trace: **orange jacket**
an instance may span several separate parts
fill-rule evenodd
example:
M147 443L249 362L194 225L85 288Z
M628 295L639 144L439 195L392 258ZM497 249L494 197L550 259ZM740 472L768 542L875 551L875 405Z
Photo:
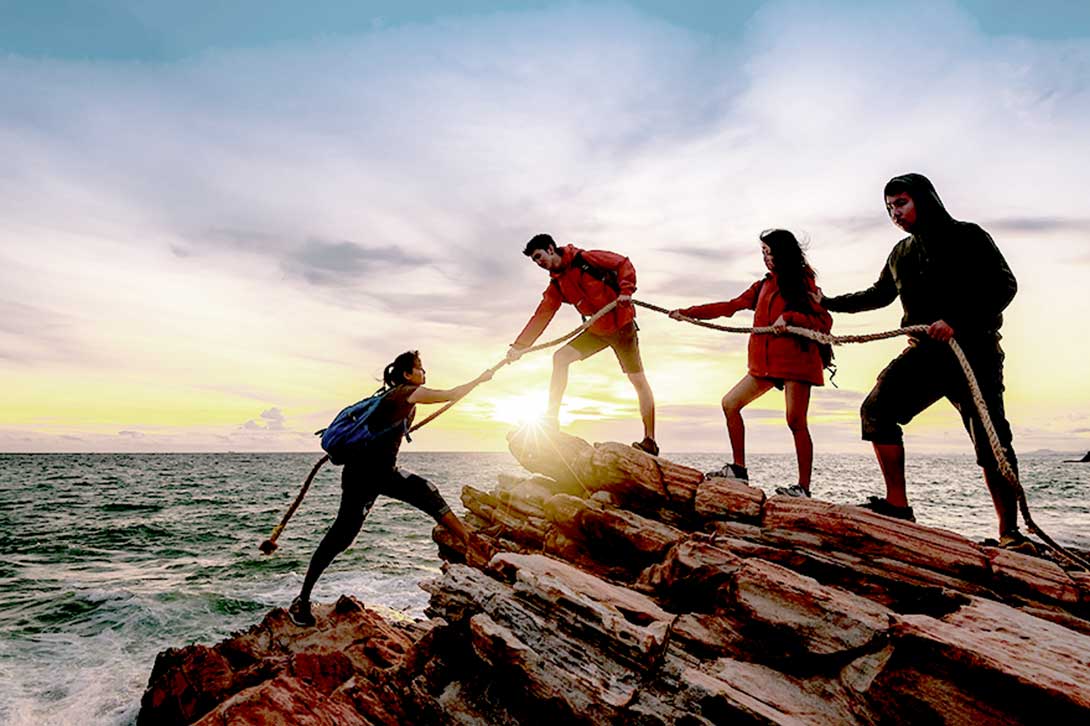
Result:
M748 348L748 373L754 377L801 381L820 386L824 384L823 368L817 343L794 335L750 334ZM684 316L700 319L727 317L742 309L754 309L753 327L771 326L781 314L788 325L813 329L823 332L830 332L832 325L831 315L825 310L803 312L786 309L786 302L780 292L775 274L769 274L733 300L696 306L680 310ZM816 290L816 285L811 278L808 283L811 291Z
M571 303L583 316L590 316L622 294L632 295L636 288L636 276L634 267L628 258L612 252L597 250L582 250L572 245L568 245L559 250L564 264L559 271L550 272L550 281L535 312L512 345L522 348L532 346L552 319L562 303ZM595 322L589 329L592 333L605 336L615 332L634 320L635 312L631 303L619 306ZM620 293L599 279L572 264L575 255L581 252L584 260L595 268L616 271Z

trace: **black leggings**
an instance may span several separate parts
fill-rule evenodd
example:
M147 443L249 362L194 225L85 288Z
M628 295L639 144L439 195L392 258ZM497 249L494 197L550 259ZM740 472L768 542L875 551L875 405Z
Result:
M362 464L346 464L342 471L342 497L336 519L322 539L312 557L302 586L301 597L308 600L315 583L334 558L349 547L357 536L369 511L380 494L403 501L425 512L438 521L451 510L435 486L425 479L414 474L405 474L394 468L385 473L375 473L373 468Z

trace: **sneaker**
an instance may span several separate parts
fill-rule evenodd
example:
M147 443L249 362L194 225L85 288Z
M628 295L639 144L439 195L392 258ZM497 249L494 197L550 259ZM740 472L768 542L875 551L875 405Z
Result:
M790 487L777 487L775 491L777 495L798 498L811 498L811 493L797 484Z
M654 456L659 456L659 447L653 438L645 436L640 442L635 442L631 445L637 449L645 452Z
M297 596L292 602L288 609L288 616L295 625L302 627L312 627L316 625L316 621L311 612L310 602Z
M911 506L900 507L890 504L884 497L870 496L867 502L863 503L858 506L884 516L912 522L916 521Z
M1023 534L1017 527L1016 527L1001 534L998 543L999 548L1031 555L1038 555L1037 545Z
M746 467L731 463L726 463L719 469L711 471L705 473L705 478L711 478L715 477L724 478L732 478L748 482L748 471Z

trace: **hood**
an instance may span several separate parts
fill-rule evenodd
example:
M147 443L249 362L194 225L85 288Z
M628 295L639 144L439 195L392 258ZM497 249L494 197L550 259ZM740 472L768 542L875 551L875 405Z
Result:
M912 199L916 208L917 216L917 227L924 230L947 224L954 221L946 209L930 180L921 174L910 173L893 177L886 185L884 194L907 192Z

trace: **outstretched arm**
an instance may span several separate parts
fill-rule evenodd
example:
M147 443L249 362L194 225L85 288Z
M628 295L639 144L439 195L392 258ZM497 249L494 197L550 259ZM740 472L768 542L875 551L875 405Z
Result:
M433 389L422 386L417 387L408 398L408 403L419 404L439 403L458 400L467 394L480 383L491 379L493 375L492 370L487 370L476 378L468 382L450 389Z
M512 351L517 351L530 347L540 336L554 316L563 301L557 285L550 282L544 292L540 303L532 316L511 346ZM508 358L513 354L509 350Z
M743 309L755 309L760 288L763 283L763 279L750 286L747 290L737 297L729 301L710 303L672 311L669 316L677 320L681 316L705 320L720 317L730 317L736 312Z
M814 299L816 303L833 312L841 312L852 313L881 308L887 306L895 300L898 293L893 277L890 265L888 261L883 268L877 281L870 287L865 290L838 296L830 297L825 296L819 291Z

